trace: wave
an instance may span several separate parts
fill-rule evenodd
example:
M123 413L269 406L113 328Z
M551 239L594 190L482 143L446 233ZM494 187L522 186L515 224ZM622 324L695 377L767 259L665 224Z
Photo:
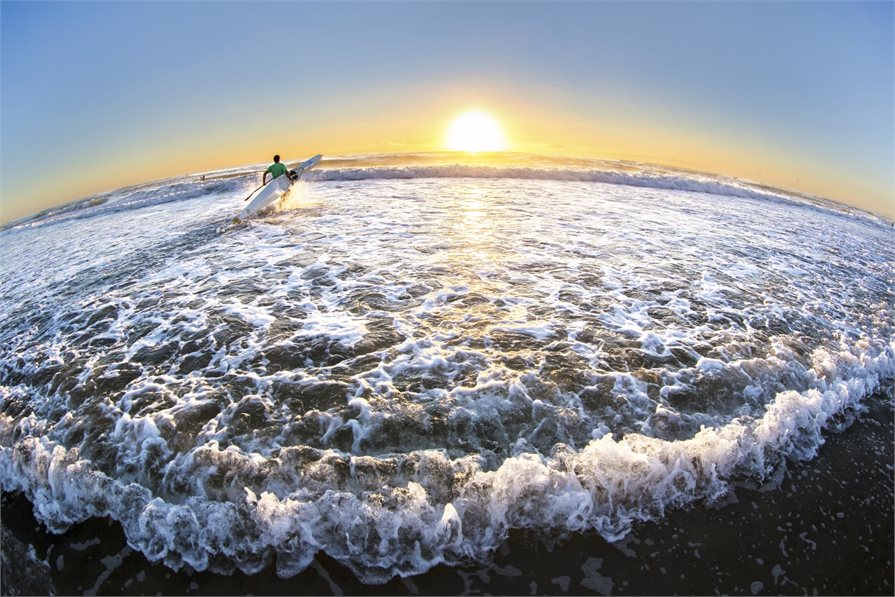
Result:
M38 227L73 220L90 218L119 212L159 206L168 203L183 201L226 193L247 190L251 184L247 179L247 175L243 174L227 179L203 181L180 181L172 184L168 180L164 185L158 182L106 193L82 199L43 211L28 217L14 221L4 226L0 230Z
M884 225L891 224L879 216L817 196L772 187L735 178L645 163L507 153L468 158L473 163L455 163L453 153L423 153L325 157L318 168L304 175L301 180L309 182L354 181L384 179L452 178L521 179L600 183L666 190L686 191L762 200L795 202L817 208L862 216ZM245 192L254 185L253 176L264 169L262 164L213 171L207 181L199 181L196 175L143 184L84 198L8 223L0 229L37 226L77 218L85 218L121 210L137 209L214 194Z
M768 201L783 202L828 212L832 211L851 216L857 216L881 226L891 226L891 222L875 214L815 195L781 189L730 177L664 167L650 164L579 159L572 161L579 166L544 168L518 165L494 166L471 164L459 164L353 167L342 168L326 167L309 172L302 177L302 181L313 182L438 178L462 178L544 180L610 184L662 190L684 191ZM588 161L604 165L598 169L582 165ZM351 163L341 158L336 163Z
M895 341L874 354L866 344L843 341L839 347L815 350L807 377L813 381L809 390L779 392L760 419L744 416L718 428L704 428L689 440L669 441L632 433L616 440L610 433L595 438L579 451L558 443L549 456L525 453L507 458L496 470L486 470L477 454L451 460L441 449L370 457L300 446L283 448L271 459L213 442L174 459L161 473L169 486L186 485L192 490L164 499L138 483L112 477L97 469L79 453L49 439L47 424L33 414L18 421L0 414L0 483L6 491L23 490L34 505L36 515L56 533L90 517L108 516L120 522L130 545L154 561L162 560L176 570L186 564L198 570L258 572L275 560L279 576L288 577L303 571L320 551L342 562L368 584L420 573L440 563L458 564L471 558L484 558L504 541L510 529L523 528L569 532L593 529L610 541L621 540L637 521L654 519L666 510L697 502L719 503L737 486L774 486L780 481L788 459L811 459L824 442L822 431L848 423L863 401L895 376ZM114 433L136 443L148 457L160 449L159 429L148 420L129 426L126 418L117 423ZM217 494L207 492L212 477L221 481Z
M784 200L791 199L790 195L780 192L763 191L743 183L692 175L678 175L653 172L622 172L618 171L558 168L506 167L455 164L445 165L323 169L309 172L301 179L307 181L353 181L377 179L454 178L500 178L602 183L669 190L689 191L748 198Z

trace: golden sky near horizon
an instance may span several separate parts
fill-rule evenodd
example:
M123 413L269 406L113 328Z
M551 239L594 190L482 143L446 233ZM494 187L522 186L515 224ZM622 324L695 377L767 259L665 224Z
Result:
M459 8L445 3L279 3L282 22L291 22L289 35L272 35L252 3L217 3L212 13L201 3L0 2L2 36L2 173L0 221L4 222L88 195L161 178L268 161L275 152L294 160L318 153L332 155L443 150L451 121L473 107L488 112L502 125L509 151L650 162L721 174L821 196L895 218L893 5L889 2L851 3L468 3Z
M559 109L563 102L556 93L532 102L459 87L451 91L421 92L417 110L409 112L403 107L390 107L389 94L379 98L367 97L356 105L332 105L316 117L283 128L256 121L222 127L212 135L166 132L167 142L155 139L152 131L141 131L130 148L126 143L111 143L102 157L54 164L57 175L19 190L25 209L0 214L5 222L59 203L133 184L184 174L270 161L272 153L280 153L286 159L299 159L317 153L337 155L448 150L449 126L458 116L470 110L483 110L498 122L506 139L508 151L550 155L638 161L739 177L777 187L814 194L892 217L892 198L829 164L802 159L796 150L771 146L747 131L724 128L708 131L641 118L635 122ZM351 120L338 118L343 111L354 114ZM638 114L645 114L644 107L637 107Z

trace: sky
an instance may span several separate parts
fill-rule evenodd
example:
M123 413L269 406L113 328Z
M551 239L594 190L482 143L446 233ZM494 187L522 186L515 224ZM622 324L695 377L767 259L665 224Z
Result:
M513 151L644 161L725 174L826 197L895 218L893 191L893 72L893 2L326 2L0 2L0 223L90 194L163 177L268 161L274 152L295 160L309 155L442 150L451 120L471 107L486 111L499 121Z

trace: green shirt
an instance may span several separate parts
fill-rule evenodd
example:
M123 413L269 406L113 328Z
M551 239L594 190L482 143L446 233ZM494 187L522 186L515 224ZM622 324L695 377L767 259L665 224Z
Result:
M266 171L266 173L270 173L274 179L287 173L287 167L281 162L271 164Z

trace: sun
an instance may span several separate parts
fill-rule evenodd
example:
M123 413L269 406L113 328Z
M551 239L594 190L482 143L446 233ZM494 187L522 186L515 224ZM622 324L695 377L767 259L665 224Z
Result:
M495 118L485 112L477 110L470 110L455 118L448 131L446 145L449 150L470 152L499 151L504 150L507 144L499 123Z

